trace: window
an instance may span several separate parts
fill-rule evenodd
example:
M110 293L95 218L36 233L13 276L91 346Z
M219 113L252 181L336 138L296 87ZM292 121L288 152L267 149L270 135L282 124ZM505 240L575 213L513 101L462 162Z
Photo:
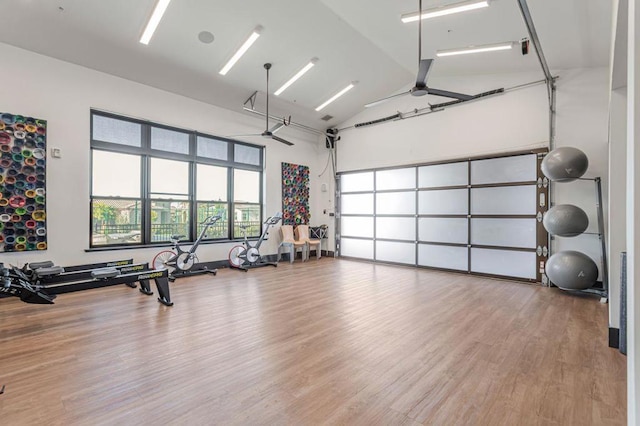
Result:
M91 190L91 247L130 245L141 245L168 242L173 235L183 235L182 239L195 240L203 230L205 219L213 215L222 216L215 226L209 227L204 238L211 240L225 240L242 238L245 231L248 237L258 237L261 231L262 214L263 148L181 129L170 128L138 120L92 111L91 152L92 179Z
M150 174L151 222L151 242L169 241L172 235L190 236L190 218L189 193L189 162L178 161L155 158L150 158Z
M133 243L140 242L142 233L141 216L142 205L141 192L141 156L116 153L97 150L93 150L92 155L93 178L92 183L91 218L92 245L99 245Z
M260 173L256 172L236 169L234 172L234 221L235 225L233 234L235 238L242 238L246 232L247 237L252 237L259 236L261 231L260 200Z
M228 225L229 221L228 196L228 173L227 168L202 164L197 164L196 179L197 221L198 225L197 230L198 236L204 227L203 223L208 216L218 215L222 218L213 226L208 229L208 238L227 238L229 231Z

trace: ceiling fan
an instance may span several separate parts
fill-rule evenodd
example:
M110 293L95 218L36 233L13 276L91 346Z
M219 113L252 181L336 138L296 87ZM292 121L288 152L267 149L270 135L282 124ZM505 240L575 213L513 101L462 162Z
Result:
M293 143L274 134L290 123L290 116L288 121L286 118L269 128L269 71L272 67L272 63L265 63L264 66L267 75L266 80L266 111L265 118L266 122L265 131L260 134L233 135L228 137L236 137L259 136L272 139L292 147ZM252 106L257 92L256 92L246 101L252 101Z
M266 124L265 131L261 135L261 136L272 139L290 146L294 145L293 143L285 139L278 137L274 133L280 129L285 125L284 121L278 123L271 128L269 128L269 71L272 65L271 63L265 63L264 66L267 75L266 82Z
M418 19L418 25L419 29L418 34L418 59L419 67L415 86L408 91L383 98L365 105L365 107L371 107L387 101L393 98L410 94L413 96L423 96L427 94L451 98L465 101L473 99L475 97L469 95L438 89L428 87L426 83L427 78L433 63L434 59L422 59L421 55L422 51L421 45L422 19ZM418 4L419 6L419 13L422 13L422 0L419 0Z

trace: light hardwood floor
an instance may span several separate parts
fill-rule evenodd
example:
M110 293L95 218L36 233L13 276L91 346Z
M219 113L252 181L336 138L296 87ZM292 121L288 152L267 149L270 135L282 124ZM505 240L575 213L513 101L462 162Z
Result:
M6 393L0 396L0 425L182 424L186 425L247 424L475 425L526 425L530 424L625 425L625 357L607 346L607 307L591 297L570 296L556 289L439 272L326 258L241 272L221 269L217 277L203 276L179 280L170 287L175 307L165 307L125 286L60 295L53 306L27 305L16 299L0 299L0 384L6 384Z

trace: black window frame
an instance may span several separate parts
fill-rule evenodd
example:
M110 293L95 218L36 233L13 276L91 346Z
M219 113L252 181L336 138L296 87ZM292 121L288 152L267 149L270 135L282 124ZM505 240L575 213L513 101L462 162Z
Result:
M150 196L150 168L151 158L156 158L188 162L189 167L188 195L186 200L178 200L188 203L189 215L189 234L185 241L193 242L198 236L197 208L199 202L221 203L215 200L198 200L196 189L197 178L196 173L198 164L222 167L227 169L227 198L222 203L227 205L227 229L226 236L221 238L206 238L202 241L213 242L225 242L242 240L242 236L234 236L234 182L234 169L259 172L259 191L260 223L263 223L264 205L264 180L265 146L252 144L193 130L175 127L151 121L133 118L91 108L90 113L90 155L89 244L90 249L138 248L167 245L169 241L151 241L151 215L152 205L157 199ZM93 196L93 151L103 151L141 156L141 168L140 196L141 204L141 237L139 242L104 244L94 244L93 215L94 200L99 199L128 200L134 197L115 197ZM141 143L140 147L93 139L94 131L94 116L98 116L134 123L141 125ZM151 131L153 127L189 134L189 153L185 154L159 150L151 148ZM227 143L227 160L197 156L197 137L217 140ZM234 158L234 148L237 144L260 150L259 165L236 162ZM247 235L248 238L259 238L259 235ZM167 199L159 201L176 201Z

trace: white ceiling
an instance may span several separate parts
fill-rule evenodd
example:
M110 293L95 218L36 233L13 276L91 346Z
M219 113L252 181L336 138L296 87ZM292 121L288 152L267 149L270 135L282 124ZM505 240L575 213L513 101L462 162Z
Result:
M173 0L149 45L145 46L138 42L144 26L154 7L155 0L3 0L3 19L0 28L0 41L237 111L241 111L243 102L256 90L265 91L264 62L273 62L270 90L274 91L314 57L320 58L317 65L277 99L272 98L272 115L293 115L293 120L320 129L335 125L361 111L364 104L411 87L417 71L417 23L401 24L400 14L417 11L417 0ZM581 67L608 66L611 40L612 0L527 0L548 64L553 70ZM434 57L435 50L518 40L528 36L516 0L494 0L489 8L423 21L423 57ZM540 69L534 50L524 57L515 49L507 52L437 58L430 77L535 71ZM219 76L218 71L258 24L264 27L262 35L248 52L226 76ZM314 112L315 108L352 81L360 82L350 92L320 112ZM215 34L212 44L202 44L196 35L205 30ZM447 4L453 0L423 0L423 8ZM320 119L326 113L335 117L328 123ZM263 110L261 95L257 108ZM455 87L442 88L455 91Z

